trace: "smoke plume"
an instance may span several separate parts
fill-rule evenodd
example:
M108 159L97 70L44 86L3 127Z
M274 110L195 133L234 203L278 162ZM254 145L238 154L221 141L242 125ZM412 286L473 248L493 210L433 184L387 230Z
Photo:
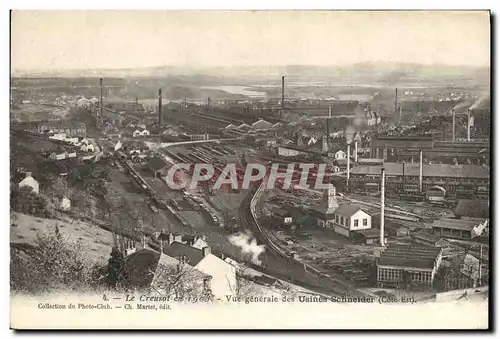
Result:
M469 107L470 110L477 109L487 108L490 104L490 99L489 94L482 94L479 98L479 99L475 101L473 105Z
M251 255L251 261L257 265L261 265L261 261L258 258L261 254L265 252L265 245L257 245L257 240L248 232L242 233L244 232L239 232L239 233L229 236L228 239L230 243L241 248L243 253Z
M354 128L352 126L348 126L345 131L345 136L347 143L347 144L351 144L354 138L355 134L356 133Z
M456 111L459 111L464 110L470 106L472 102L470 101L462 101L458 103L452 108Z

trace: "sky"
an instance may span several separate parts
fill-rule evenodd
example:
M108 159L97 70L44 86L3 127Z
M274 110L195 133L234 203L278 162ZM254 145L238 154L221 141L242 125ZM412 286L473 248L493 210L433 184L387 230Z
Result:
M241 11L237 12L205 11L13 11L11 23L11 64L13 70L52 70L105 68L112 69L175 65L198 67L228 66L339 65L367 62L391 62L457 65L490 66L490 22L489 13L485 11L467 12L355 12L315 11Z

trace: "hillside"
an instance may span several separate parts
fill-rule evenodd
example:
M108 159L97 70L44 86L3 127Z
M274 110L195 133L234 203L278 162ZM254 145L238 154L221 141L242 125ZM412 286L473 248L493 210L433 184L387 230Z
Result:
M69 218L61 217L61 219L45 219L15 212L11 212L10 239L11 244L22 244L33 245L38 233L54 231L57 225L62 236L73 243L80 240L88 251L85 253L90 260L103 265L107 263L113 244L113 238L112 233L103 229L96 225L87 222L73 221Z

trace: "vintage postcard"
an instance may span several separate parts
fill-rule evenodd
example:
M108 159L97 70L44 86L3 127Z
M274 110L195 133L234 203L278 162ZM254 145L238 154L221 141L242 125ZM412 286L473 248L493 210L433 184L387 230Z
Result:
M10 267L11 329L489 329L491 104L490 99L490 13L486 11L11 11L10 154Z

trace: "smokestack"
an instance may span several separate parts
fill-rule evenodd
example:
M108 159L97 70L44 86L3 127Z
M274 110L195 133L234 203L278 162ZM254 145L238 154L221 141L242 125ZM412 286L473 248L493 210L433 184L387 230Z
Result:
M400 105L399 110L399 121L401 124L402 116L402 108Z
M159 95L158 102L158 106L159 104L158 111L158 119L159 127L162 127L163 125L162 108L162 90L160 87L158 97Z
M332 108L330 103L329 108L329 118L333 117L332 116Z
M350 144L348 144L347 147L347 169L346 184L347 188L349 187L350 171Z
M354 162L357 163L358 159L358 143L357 139L354 143Z
M104 79L100 78L100 98L99 102L100 106L99 114L102 118L103 108L103 80Z
M419 172L419 191L422 192L423 190L423 152L421 149L419 153L420 155Z
M281 106L283 112L284 109L285 92L285 76L282 76L282 95Z
M395 113L399 112L398 111L398 90L396 87L395 92Z
M455 142L455 109L452 109L452 141Z
M467 141L470 141L470 133L471 123L470 125L471 119L471 113L470 109L468 109L467 114Z
M381 170L381 178L380 193L381 197L380 204L380 244L381 246L385 246L384 236L385 220L385 214L384 216L385 208L385 170L383 167Z

